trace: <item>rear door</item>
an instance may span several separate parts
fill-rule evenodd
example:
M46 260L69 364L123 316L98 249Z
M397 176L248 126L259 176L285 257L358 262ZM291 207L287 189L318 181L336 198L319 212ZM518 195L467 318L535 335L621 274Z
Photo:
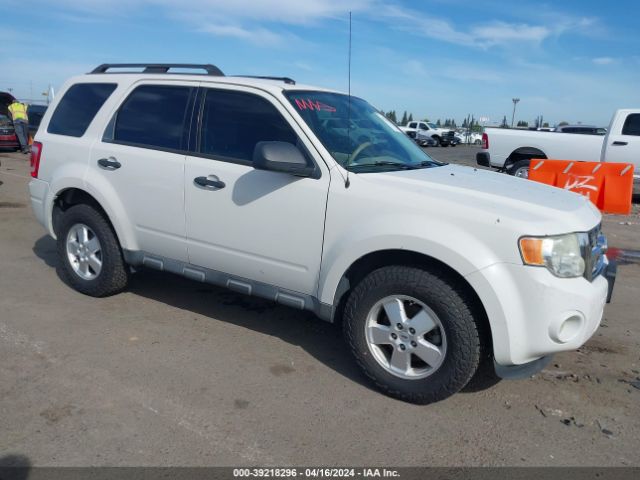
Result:
M629 113L624 111L620 113L611 126L609 135L605 139L605 161L611 162L635 163L636 175L640 174L640 112Z
M176 85L170 82L149 83L139 83L132 86L121 106L114 112L102 139L94 145L89 166L105 180L122 205L133 227L140 250L164 257L187 262L186 237L184 207L184 170L190 122L197 89L197 83Z
M252 162L254 147L259 141L281 141L297 144L302 151L311 152L313 147L287 110L270 95L254 89L236 87L232 89L222 87L201 88L202 100L199 115L199 126L195 152L187 158L184 181L186 205L186 223L190 263L230 275L306 294L315 294L320 267L329 176L326 164L318 164L319 178L302 178L283 173L253 169ZM209 187L198 184L204 178L219 185Z

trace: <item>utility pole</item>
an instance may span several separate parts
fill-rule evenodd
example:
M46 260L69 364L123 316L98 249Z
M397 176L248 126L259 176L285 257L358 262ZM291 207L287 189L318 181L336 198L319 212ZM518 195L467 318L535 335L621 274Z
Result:
M511 128L513 128L514 124L515 112L517 103L521 100L518 98L512 98L513 106L513 111L512 115Z

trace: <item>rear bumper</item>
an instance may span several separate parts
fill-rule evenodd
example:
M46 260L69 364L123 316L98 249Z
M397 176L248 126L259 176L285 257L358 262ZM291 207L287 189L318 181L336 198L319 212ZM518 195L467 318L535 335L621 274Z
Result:
M487 167L491 167L490 160L490 156L489 152L486 151L476 152L476 161L478 165Z
M8 135L0 135L0 148L16 148L20 146L18 142L17 138L15 134L12 134Z
M49 189L49 184L46 182L36 178L29 181L29 190L32 209L37 220L41 224L46 228L49 229L45 207L45 201L47 197Z

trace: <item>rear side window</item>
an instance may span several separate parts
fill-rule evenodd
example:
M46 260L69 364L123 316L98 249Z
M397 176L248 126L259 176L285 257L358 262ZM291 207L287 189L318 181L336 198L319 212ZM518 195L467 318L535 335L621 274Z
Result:
M296 144L298 140L297 136L291 127L273 105L261 97L251 94L209 89L206 93L203 109L199 153L236 160L251 162L255 145L262 141L281 141Z
M70 87L61 99L52 116L47 129L47 133L77 137L81 137L86 131L89 125L95 116L107 99L116 88L117 84L101 83L80 83Z
M182 86L144 85L135 89L124 102L116 115L112 138L114 142L162 149L179 150L186 150L186 139L185 130L189 125L191 99L195 92L195 88Z
M640 114L629 114L626 119L622 130L622 134L625 135L640 136Z

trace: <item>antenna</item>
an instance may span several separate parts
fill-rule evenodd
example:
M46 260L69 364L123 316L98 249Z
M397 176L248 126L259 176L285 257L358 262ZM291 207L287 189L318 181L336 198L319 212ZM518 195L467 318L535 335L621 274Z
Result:
M350 128L351 106L351 61L352 39L352 13L353 12L349 11L349 31L348 54L348 119L347 126L348 140L348 144L350 144ZM345 188L349 188L350 184L349 175L349 171L347 168L347 176L345 180ZM350 161L351 153L348 158L348 161Z

